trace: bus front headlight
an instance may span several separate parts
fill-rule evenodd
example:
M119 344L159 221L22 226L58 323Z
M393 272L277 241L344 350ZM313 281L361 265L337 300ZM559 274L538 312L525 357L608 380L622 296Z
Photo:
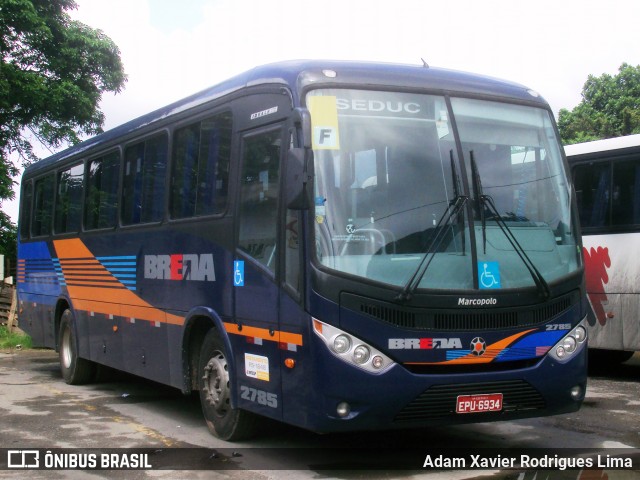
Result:
M312 319L313 325L313 330L324 343L332 354L347 363L372 373L380 373L386 370L396 363L380 351L352 335L337 328L315 319Z
M346 335L342 334L334 338L333 344L333 351L338 354L342 354L348 352L351 347L351 339Z
M586 345L587 337L587 331L585 327L585 318L583 321L575 327L566 335L551 349L550 354L553 358L564 363L574 356L578 352L582 350Z

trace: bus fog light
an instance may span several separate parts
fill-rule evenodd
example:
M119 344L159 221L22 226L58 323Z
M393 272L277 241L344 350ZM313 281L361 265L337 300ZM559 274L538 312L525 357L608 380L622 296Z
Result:
M571 353L575 351L577 344L576 339L570 336L566 336L563 341L562 346L567 353Z
M558 358L563 358L566 354L566 352L563 346L558 346L556 349L556 354Z
M353 356L354 361L359 364L364 364L369 360L370 356L370 351L365 345L360 345L354 349Z
M351 342L349 338L345 335L338 335L334 340L333 344L333 348L336 353L341 354L345 353L349 350L351 346Z
M343 418L349 415L351 411L351 407L350 406L347 402L340 402L337 406L336 412L339 417Z
M380 356L374 356L372 360L372 364L374 368L379 369L383 367L384 365L384 361L382 357Z
M575 400L579 400L582 396L582 390L581 386L577 385L571 388L570 393L572 399Z

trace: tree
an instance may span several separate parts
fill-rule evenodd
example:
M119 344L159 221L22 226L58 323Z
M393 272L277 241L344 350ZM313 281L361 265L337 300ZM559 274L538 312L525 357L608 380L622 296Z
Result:
M78 7L73 0L1 0L0 10L0 201L14 198L15 177L19 172L19 166L12 161L12 155L27 164L37 160L30 139L34 137L47 146L56 148L66 143L75 144L82 135L93 135L101 132L105 117L97 106L104 92L119 92L126 81L118 47L103 33L71 19L67 12Z
M558 125L563 143L568 144L640 133L640 65L635 67L623 63L619 68L619 73L614 76L607 74L597 77L590 75L583 87L582 94L582 102L571 111L564 109L559 111Z
M10 217L4 212L0 212L0 254L5 255L5 266L10 268L5 268L5 275L8 276L13 274L16 266L17 250L17 229L16 225L12 223ZM0 278L0 282L2 282L3 278Z

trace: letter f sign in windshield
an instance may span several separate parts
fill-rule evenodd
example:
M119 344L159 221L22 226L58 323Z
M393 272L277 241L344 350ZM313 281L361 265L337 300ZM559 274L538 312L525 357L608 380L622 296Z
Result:
M327 126L322 127L315 127L314 131L315 141L314 143L318 145L320 149L321 148L329 149L330 148L335 148L337 145L337 132L333 127Z

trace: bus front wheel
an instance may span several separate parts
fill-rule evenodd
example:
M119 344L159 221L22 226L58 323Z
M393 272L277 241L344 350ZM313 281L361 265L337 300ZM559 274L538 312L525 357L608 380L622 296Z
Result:
M92 361L78 357L77 333L75 329L75 324L72 313L68 308L62 313L59 329L59 357L62 375L66 383L72 385L78 385L87 383L91 381L95 373L95 365Z
M231 376L234 372L230 372L224 346L217 330L211 329L206 335L200 352L198 372L199 380L199 392L204 418L211 433L222 440L235 441L247 438L254 433L257 418L251 413L238 408L231 408Z

